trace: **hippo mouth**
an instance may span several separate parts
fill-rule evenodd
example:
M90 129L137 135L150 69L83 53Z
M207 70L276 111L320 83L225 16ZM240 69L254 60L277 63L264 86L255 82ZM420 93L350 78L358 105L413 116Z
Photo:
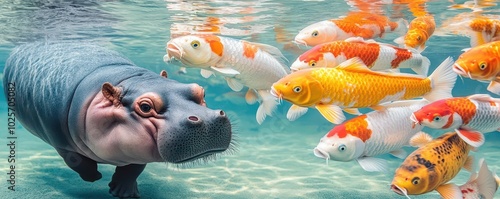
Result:
M218 153L224 152L226 149L216 149L214 150L210 150L203 153L198 154L194 156L187 158L176 162L174 163L180 164L189 162L202 158L206 158L210 156L214 155Z

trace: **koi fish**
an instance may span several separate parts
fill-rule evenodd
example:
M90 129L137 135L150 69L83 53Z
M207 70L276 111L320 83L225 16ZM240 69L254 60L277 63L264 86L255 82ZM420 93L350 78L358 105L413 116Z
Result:
M394 102L393 104L403 103L408 105L402 106L392 106L383 111L375 111L355 117L341 124L336 126L325 135L314 149L315 156L328 160L342 161L345 162L356 160L365 171L373 171L386 172L388 166L386 160L373 157L379 155L389 153L396 157L403 159L408 155L402 147L409 144L413 146L432 141L432 137L424 132L420 132L423 126L412 128L413 122L408 118L412 113L428 103L426 100L407 100L409 101Z
M480 168L478 173L471 173L470 179L464 184L459 187L461 191L463 199L493 199L496 192L500 183L500 179L497 175L492 173L488 168L486 163L483 158L479 161Z
M426 41L431 37L434 32L436 24L433 15L426 15L424 16L417 17L410 22L409 28L406 35L397 38L393 41L396 43L407 48L414 48L421 52L426 48Z
M494 41L500 40L500 19L489 18L484 16L475 16L471 19L458 19L458 22L450 23L447 28L459 34L464 35L470 38L470 46L474 47Z
M417 149L410 154L396 171L391 184L391 190L398 194L406 196L411 195L418 195L427 193L436 190L443 198L451 199L462 198L462 194L460 188L456 185L452 183L447 183L458 174L462 167L469 171L472 171L473 161L473 157L468 155L470 150L474 148L465 142L455 133L447 133Z
M406 22L403 18L395 22L391 21L386 16L362 12L353 12L344 18L327 20L321 21L310 25L301 30L295 37L294 41L299 44L310 46L314 46L323 43L346 39L350 37L361 37L365 39L372 39L377 37L381 37L387 32L406 32Z
M487 90L493 93L500 95L500 41L497 41L484 44L473 48L461 54L454 65L453 69L458 75L481 81L491 81L487 88Z
M173 59L179 60L183 64L189 67L201 68L201 73L203 77L207 78L215 74L219 74L225 78L230 88L235 91L241 91L245 85L250 88L246 96L247 103L251 104L257 101L261 102L256 115L256 120L260 125L264 120L267 115L271 115L277 104L276 100L269 92L272 84L281 78L287 75L288 69L283 62L285 58L278 49L272 46L219 36L213 35L188 35L171 39L167 44L167 53L163 58L167 62Z
M412 114L411 119L415 123L437 129L457 129L456 131L462 139L463 139L469 144L475 147L481 146L484 142L484 137L482 133L496 131L500 129L500 99L496 98L492 98L486 94L477 94L466 97L457 97L439 100L425 106Z
M384 109L379 104L396 100L401 100L410 99L422 96L429 101L433 101L444 98L451 97L451 91L456 80L456 75L452 70L453 61L451 57L446 59L430 76L426 78L416 75L397 73L389 73L370 70L360 59L356 57L348 60L333 68L311 68L297 71L286 76L272 85L271 93L280 100L283 99L293 104L286 115L289 120L294 120L306 113L308 107L314 107L329 121L335 124L339 124L346 119L341 109L352 114L360 114L357 108L370 107L377 110Z
M351 58L358 57L362 60L364 64L372 70L385 70L403 68L412 68L418 75L426 76L429 68L430 63L429 59L421 55L419 52L412 50L400 48L392 45L376 42L372 40L365 41L360 37L346 39L345 41L337 41L320 44L315 46L298 57L296 61L291 66L292 71L308 68L317 67L334 67Z

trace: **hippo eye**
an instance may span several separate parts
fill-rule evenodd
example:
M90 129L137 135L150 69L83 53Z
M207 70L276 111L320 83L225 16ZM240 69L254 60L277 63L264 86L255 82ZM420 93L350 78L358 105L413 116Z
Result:
M301 87L299 86L297 86L293 88L293 90L296 94L297 93L301 92Z
M141 103L139 107L142 112L144 113L148 113L150 112L152 108L149 104L145 103Z
M339 146L338 149L341 153L342 152L346 150L346 146L343 144Z
M196 49L197 48L200 46L200 42L197 40L195 40L191 42L191 44L192 48Z
M420 178L418 177L414 177L412 180L412 184L415 185L419 184Z
M314 67L316 66L316 61L312 60L309 62L309 66Z
M436 116L432 119L435 121L440 121L441 119L441 117L437 116Z
M479 65L479 69L482 70L486 69L487 65L485 62L481 62Z
M311 35L314 37L317 37L318 35L319 34L317 30L313 31Z

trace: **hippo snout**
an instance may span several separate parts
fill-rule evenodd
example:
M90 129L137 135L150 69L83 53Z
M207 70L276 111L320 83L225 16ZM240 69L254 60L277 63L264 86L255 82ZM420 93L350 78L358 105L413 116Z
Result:
M232 138L232 131L230 122L225 112L221 110L212 110L204 106L200 106L194 111L187 111L184 117L180 117L180 121L170 123L170 128L168 128L166 132L159 134L158 141L159 152L164 160L171 163L183 163L195 160L201 158L206 158L217 153L226 151L230 145Z

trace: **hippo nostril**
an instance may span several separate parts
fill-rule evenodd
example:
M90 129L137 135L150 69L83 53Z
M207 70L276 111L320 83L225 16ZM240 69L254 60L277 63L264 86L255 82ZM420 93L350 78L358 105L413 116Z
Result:
M199 121L199 118L195 116L190 116L189 115L188 120L195 122Z
M226 115L224 111L221 110L219 113L221 116L225 116Z

